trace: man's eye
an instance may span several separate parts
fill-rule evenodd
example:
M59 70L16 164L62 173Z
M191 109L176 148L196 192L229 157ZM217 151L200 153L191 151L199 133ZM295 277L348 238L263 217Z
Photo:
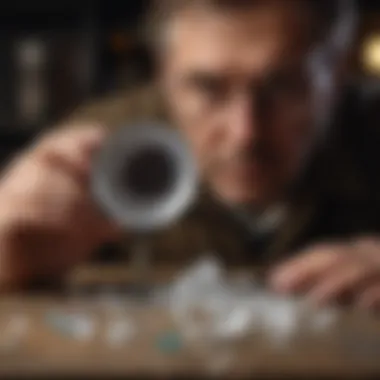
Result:
M217 99L223 96L223 95L225 91L224 84L220 81L216 79L212 78L199 78L193 82L194 84L194 88L198 91L202 93L204 95L210 98Z

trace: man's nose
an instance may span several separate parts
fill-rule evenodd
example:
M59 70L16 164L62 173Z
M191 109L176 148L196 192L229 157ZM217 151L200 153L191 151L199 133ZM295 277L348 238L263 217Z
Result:
M235 99L231 104L229 108L228 121L228 131L231 138L239 145L251 144L254 141L259 138L260 129L260 123L259 110L255 101L248 96L244 97L242 96Z

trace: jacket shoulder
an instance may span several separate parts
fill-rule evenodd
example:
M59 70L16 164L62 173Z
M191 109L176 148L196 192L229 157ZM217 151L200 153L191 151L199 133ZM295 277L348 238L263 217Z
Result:
M125 91L108 95L101 98L92 100L76 109L63 120L62 125L71 126L95 123L103 126L108 129L116 129L124 124L139 120L153 120L162 118L163 112L163 108L161 105L161 100L154 85L147 85Z

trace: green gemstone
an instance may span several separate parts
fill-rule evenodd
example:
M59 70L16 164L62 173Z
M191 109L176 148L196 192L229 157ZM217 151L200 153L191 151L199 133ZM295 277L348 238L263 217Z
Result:
M182 347L182 340L178 333L174 332L165 332L161 334L160 334L157 339L156 344L158 348L161 352L170 353L174 353L179 351Z

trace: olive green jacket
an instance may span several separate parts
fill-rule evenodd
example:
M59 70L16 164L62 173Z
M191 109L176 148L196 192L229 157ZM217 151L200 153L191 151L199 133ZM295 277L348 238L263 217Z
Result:
M346 92L342 106L338 107L329 138L324 146L315 156L291 201L291 210L278 232L264 248L252 242L247 231L218 204L205 194L200 194L198 202L183 218L180 222L150 238L150 246L155 261L173 264L184 264L207 252L213 252L230 265L269 264L281 259L312 243L333 239L349 239L358 235L377 233L380 227L378 184L377 176L378 142L380 142L375 126L377 109L372 100L364 99L359 89L350 87ZM112 129L140 120L168 121L165 115L165 109L153 87L145 87L127 94L121 94L100 100L80 109L69 118L68 123L75 125L92 122L100 123L107 128ZM128 235L117 255L119 260L126 260L134 244L133 236Z

